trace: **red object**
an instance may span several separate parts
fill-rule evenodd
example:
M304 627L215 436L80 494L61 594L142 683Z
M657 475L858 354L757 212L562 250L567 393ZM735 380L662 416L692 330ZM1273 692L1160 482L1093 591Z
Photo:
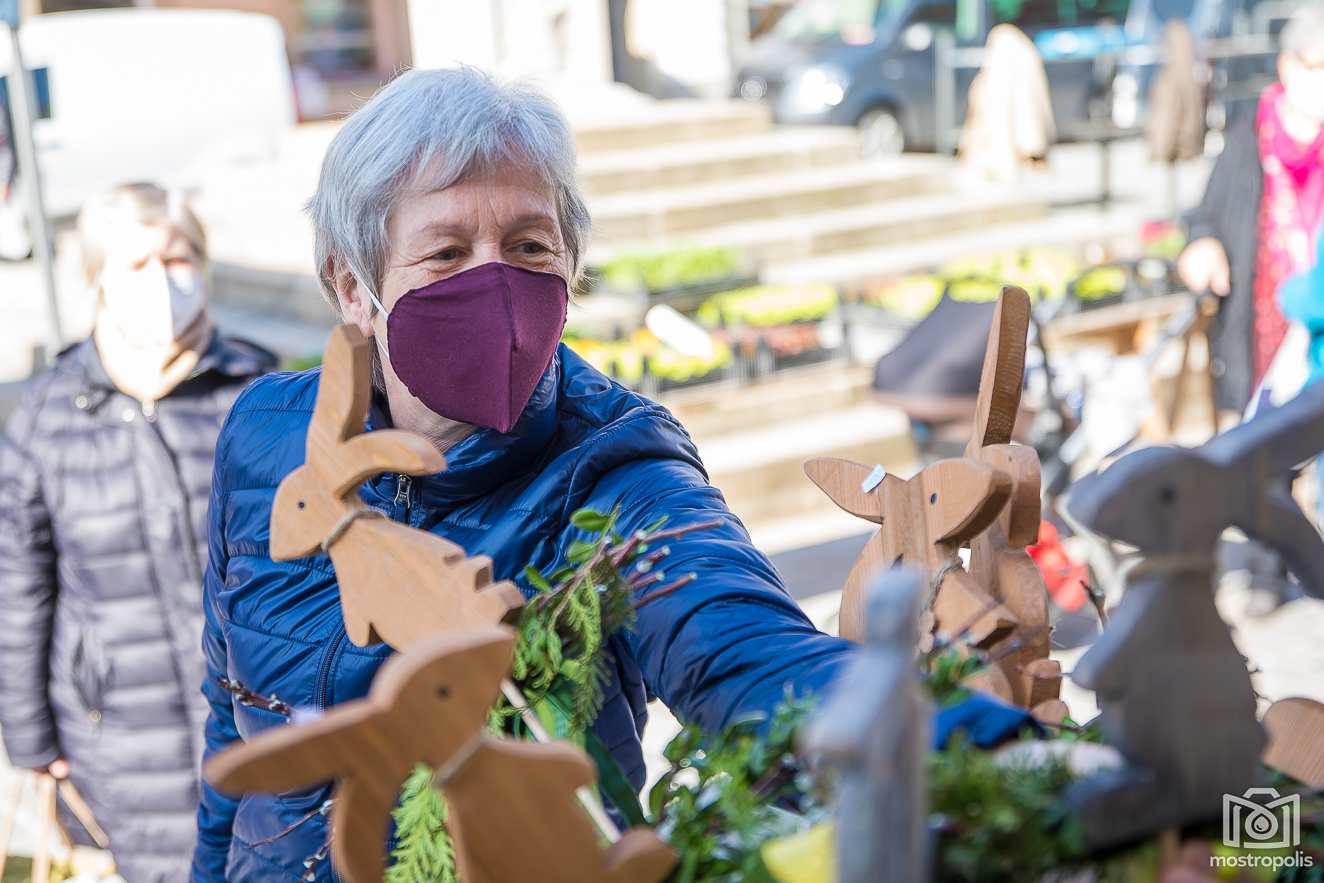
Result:
M1076 612L1088 601L1086 583L1089 577L1087 566L1072 559L1060 541L1056 527L1048 521L1041 521L1038 543L1026 548L1040 570L1046 587L1054 603L1065 612Z

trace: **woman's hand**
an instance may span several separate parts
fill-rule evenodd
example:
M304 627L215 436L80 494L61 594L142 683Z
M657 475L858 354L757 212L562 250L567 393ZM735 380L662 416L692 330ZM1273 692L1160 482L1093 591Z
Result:
M45 767L37 768L33 771L42 774L48 774L59 781L68 778L69 774L69 765L66 759L62 758L57 758Z
M1193 241L1187 245L1178 258L1177 267L1179 276L1188 289L1195 293L1211 292L1219 296L1226 296L1230 291L1230 270L1226 252L1221 242L1216 238L1207 236Z

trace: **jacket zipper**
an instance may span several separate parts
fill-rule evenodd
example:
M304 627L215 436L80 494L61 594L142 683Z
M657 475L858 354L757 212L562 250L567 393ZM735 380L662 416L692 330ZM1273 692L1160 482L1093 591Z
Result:
M330 676L336 659L340 653L343 643L348 638L346 633L343 629L335 637L324 653L318 673L315 692L317 707L322 710L330 708Z
M411 500L413 480L411 476L400 473L397 477L397 490L393 502L395 506L404 506L404 523L408 524L410 520Z

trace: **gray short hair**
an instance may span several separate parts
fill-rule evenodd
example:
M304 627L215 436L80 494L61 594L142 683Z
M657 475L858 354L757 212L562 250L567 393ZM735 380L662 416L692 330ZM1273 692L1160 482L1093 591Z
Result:
M1324 48L1324 3L1313 0L1302 5L1294 11L1280 34L1280 46L1283 51L1298 54L1314 49Z
M126 223L170 227L184 237L200 261L206 262L208 254L205 230L182 194L151 182L132 182L119 185L87 200L80 212L77 222L81 263L84 278L89 285L97 285L105 263L107 244L113 234Z
M576 180L573 136L565 119L551 100L529 87L503 84L473 67L409 71L377 91L369 101L350 116L333 139L323 161L317 192L307 206L315 229L315 256L320 289L338 313L334 273L347 270L378 299L389 249L386 225L398 200L425 170L436 178L427 182L430 187L444 187L510 164L526 167L546 180L553 190L560 229L567 251L570 288L577 283L591 223Z

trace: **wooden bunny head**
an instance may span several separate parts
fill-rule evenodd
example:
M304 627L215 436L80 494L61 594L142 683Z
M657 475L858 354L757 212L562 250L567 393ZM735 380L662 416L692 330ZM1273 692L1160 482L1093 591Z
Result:
M341 704L317 720L267 730L246 743L239 742L208 760L202 774L217 789L232 796L252 792L276 793L336 781L336 795L331 817L333 862L344 880L366 882L382 879L390 810L408 773L420 762L436 767L463 761L466 750L485 735L486 715L497 698L513 652L515 634L504 626L496 626L428 640L386 662L366 698Z
M1308 593L1324 598L1324 540L1303 515L1290 493L1295 467L1324 450L1324 384L1316 384L1291 401L1217 437L1195 450L1167 447L1143 449L1126 456L1101 473L1082 479L1071 492L1070 511L1087 529L1135 546L1148 555L1208 555L1225 527L1235 526L1280 552Z
M485 731L489 711L500 694L502 681L509 671L515 644L515 632L502 625L454 636L445 636L420 643L392 660L394 664L384 668L373 684L373 695L393 709L393 713L401 722L443 720L446 724L418 737L426 740L426 754L420 751L420 757L434 766L443 766L468 740Z
M988 600L962 568L953 565L958 548L990 525L1006 505L1012 489L1011 479L999 470L965 458L934 462L908 481L889 474L868 491L871 468L852 461L820 457L805 464L806 475L845 511L880 525L882 529L869 540L848 577L843 593L840 630L843 637L861 641L865 635L865 589L877 572L903 562L922 571L929 579L941 574L933 606L939 628L970 626L973 643L1000 637L1011 622L1004 607L988 605Z
M371 396L369 343L355 326L339 325L332 332L325 351L314 414L307 435L305 463L282 480L272 507L270 553L274 560L287 560L315 553L348 510L359 506L356 489L366 479L388 471L415 475L433 474L446 468L444 457L422 436L390 429L363 434Z

